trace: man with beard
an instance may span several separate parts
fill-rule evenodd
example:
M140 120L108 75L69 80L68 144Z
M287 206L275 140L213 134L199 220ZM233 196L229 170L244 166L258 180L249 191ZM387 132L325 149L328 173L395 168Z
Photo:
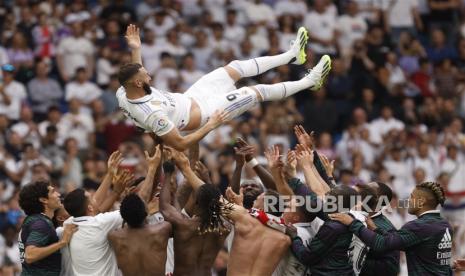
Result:
M187 182L193 189L194 198L196 202L194 214L189 214L184 208L181 212L173 206L170 188L170 181L174 172L174 167L171 168L165 163L164 167L165 171L164 181L160 195L160 210L165 220L171 223L173 229L174 251L174 261L175 265L173 274L181 276L196 276L211 275L211 269L218 253L223 246L228 230L221 219L219 219L220 210L219 199L215 200L206 197L217 195L221 195L217 187L212 184L206 184L192 171L189 161L185 155L174 150L167 149L168 155L171 155L174 161L184 176ZM214 211L207 212L210 206Z
M180 151L184 151L194 145L214 129L226 121L242 114L262 102L269 101L278 101L288 97L300 91L308 89L318 91L331 68L331 60L329 56L323 56L319 62L308 74L298 81L278 83L271 85L258 85L251 87L245 87L236 90L235 83L242 78L256 76L273 68L290 63L303 64L306 60L305 50L308 37L307 31L303 27L299 28L296 38L288 51L280 55L261 57L249 60L241 61L236 60L223 67L217 69L201 78L184 93L170 93L152 88L149 83L151 78L141 62L139 29L133 25L129 25L126 34L126 40L132 51L132 62L121 67L118 74L119 81L122 86L116 93L120 107L127 117L131 118L138 126L158 136L168 145ZM189 135L182 136L179 131L193 131Z

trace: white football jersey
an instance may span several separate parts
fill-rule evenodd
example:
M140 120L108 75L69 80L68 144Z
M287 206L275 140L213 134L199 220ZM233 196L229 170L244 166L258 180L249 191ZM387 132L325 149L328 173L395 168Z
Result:
M118 100L119 106L127 117L133 120L137 126L142 128L149 132L153 132L158 136L165 135L175 127L181 130L189 123L190 110L191 106L191 99L187 96L180 93L172 93L161 91L151 87L152 93L137 99L131 100L126 97L126 92L123 86L117 90L116 96Z

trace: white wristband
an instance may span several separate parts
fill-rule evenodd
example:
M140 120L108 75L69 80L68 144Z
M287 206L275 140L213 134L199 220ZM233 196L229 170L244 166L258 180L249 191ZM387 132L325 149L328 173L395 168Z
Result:
M259 165L259 162L254 158L252 159L251 160L247 162L247 166L251 167L249 168L253 168L258 165Z

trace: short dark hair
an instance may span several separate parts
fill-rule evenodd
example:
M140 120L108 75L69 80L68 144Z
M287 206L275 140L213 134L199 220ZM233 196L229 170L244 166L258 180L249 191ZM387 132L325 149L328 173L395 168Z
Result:
M383 197L387 197L387 198L390 203L393 197L393 193L391 188L386 184L382 182L376 182L378 186L377 190L379 199L380 198Z
M70 215L74 217L78 217L85 216L88 204L89 203L87 198L85 194L85 190L81 188L78 188L69 193L65 196L63 204L65 209Z
M123 219L130 227L135 228L139 228L143 226L146 218L148 214L147 213L145 204L139 196L135 193L130 193L122 200L120 208L120 213Z
M49 189L50 183L47 181L38 181L28 184L21 189L19 196L19 204L21 208L27 215L31 215L38 214L44 212L45 208L42 202L40 202L40 198L48 198Z
M354 198L359 194L352 188L346 185L338 185L329 191L328 195L335 196L339 201L341 198L342 202L342 207L345 209L351 209L355 206L356 202L356 201L351 198ZM338 206L341 206L341 203L338 202Z
M367 204L368 206L371 210L363 210L368 212L373 211L377 208L376 207L378 201L378 197L377 190L365 184L358 184L357 187L359 191L359 195L361 196L362 201L368 198Z
M128 63L121 66L121 67L118 73L118 79L119 83L123 86L125 86L127 81L133 77L133 76L139 72L140 68L142 68L142 65L138 63Z

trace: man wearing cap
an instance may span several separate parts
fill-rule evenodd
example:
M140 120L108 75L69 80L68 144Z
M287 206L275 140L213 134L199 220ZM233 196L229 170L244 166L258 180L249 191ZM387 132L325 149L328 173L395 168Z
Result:
M5 113L10 120L18 120L20 115L21 102L25 100L27 96L25 86L19 82L14 80L15 67L10 64L6 64L1 67L3 75L3 83L0 84L0 113Z

